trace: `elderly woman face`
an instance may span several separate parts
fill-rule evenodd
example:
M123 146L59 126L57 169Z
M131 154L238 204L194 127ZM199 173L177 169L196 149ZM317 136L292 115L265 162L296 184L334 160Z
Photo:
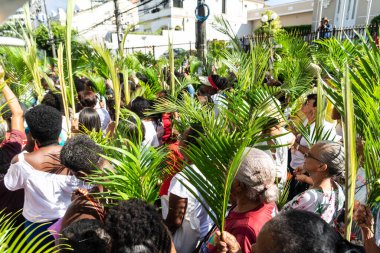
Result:
M320 141L313 145L307 153L305 153L305 157L304 168L309 172L311 176L315 173L327 173L328 176L342 175L344 171L344 153L343 146L339 143L331 141Z
M321 171L325 171L326 170L325 162L321 160L320 155L321 150L320 149L319 145L313 145L311 149L306 153L305 152L305 156L304 169L305 169L310 173Z

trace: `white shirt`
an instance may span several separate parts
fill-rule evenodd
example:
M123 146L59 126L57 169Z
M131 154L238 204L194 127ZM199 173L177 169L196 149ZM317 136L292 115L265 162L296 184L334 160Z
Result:
M63 217L71 201L71 195L73 191L80 187L83 188L90 188L82 181L73 176L54 174L37 170L32 167L29 163L25 161L23 152L18 155L18 162L11 165L7 173L4 178L4 183L6 188L12 191L20 189L24 189L25 193L23 212L23 216L29 221L37 223L51 221Z
M145 128L145 133L144 140L142 144L144 146L149 145L147 146L158 147L160 144L160 142L158 138L156 130L158 126L157 125L154 121L148 121L142 120L142 122Z
M181 198L187 198L187 204L186 213L183 222L181 226L176 232L173 239L173 242L177 251L183 253L191 253L195 248L199 240L206 236L209 231L212 227L212 221L208 214L206 209L202 205L196 198L184 185L189 186L194 193L199 196L200 195L196 188L191 185L185 178L183 172L178 172L173 178L170 185L169 190L169 198L171 193ZM194 170L199 171L196 166L192 165L190 167L186 167L185 170L189 170L190 169Z
M328 140L335 141L339 141L340 137L336 135L336 133L334 125L324 120L322 124L323 124L322 136L330 132L330 134L328 138ZM305 157L304 159L304 154L297 150L293 150L292 153L292 159L290 163L290 165L294 170L298 167L302 167L304 163ZM311 148L310 147L308 143L303 136L300 140L300 145ZM315 130L315 122L313 122L310 126L310 130L309 134L312 136ZM307 118L302 125L306 126L308 121L307 122ZM315 143L310 143L313 144Z
M215 117L219 114L219 108L225 107L227 106L223 103L224 99L224 95L220 93L217 93L213 95L212 94L211 98L213 101L214 105L214 109Z
M286 135L279 136L274 139L275 144L278 145L288 145L286 146L279 147L275 149L275 153L271 154L274 159L275 157L274 162L276 166L276 176L277 178L281 178L281 182L278 182L283 185L286 183L287 178L288 156L289 144L293 142L295 138L294 134L290 132L289 132L282 127L281 128L281 134L285 134Z
M98 108L96 110L100 118L101 124L101 129L104 131L102 132L106 132L108 126L111 121L111 118L107 110L103 108Z

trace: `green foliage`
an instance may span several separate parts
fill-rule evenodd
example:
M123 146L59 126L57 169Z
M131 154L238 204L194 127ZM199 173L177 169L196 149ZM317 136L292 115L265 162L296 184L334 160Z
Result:
M279 34L275 37L275 43L282 46L276 53L276 61L274 65L274 74L275 78L284 80L281 88L283 92L288 99L288 102L292 103L304 93L312 88L312 82L314 78L318 78L313 71L311 54L309 45L298 37L292 36L292 34L285 33Z
M22 24L18 22L13 23L9 22L3 23L5 24L0 25L0 36L9 37L21 38L22 40L22 30L25 29L25 25Z
M380 138L380 120L378 116L378 111L380 107L380 94L379 90L380 84L380 53L375 43L370 36L365 37L359 36L361 42L360 47L349 40L340 42L333 39L331 43L321 43L331 54L328 61L320 61L325 70L334 69L330 73L330 79L328 83L324 82L324 89L329 100L335 105L342 117L346 117L347 110L351 109L343 100L344 86L347 82L347 77L352 86L352 92L353 106L355 118L352 115L345 120L355 121L358 135L364 139L364 148L363 166L366 172L367 188L369 194L368 203L373 206L377 200L377 195L380 191L379 185L380 171L380 162L378 158L380 157ZM341 73L349 72L344 76ZM350 154L350 156L355 156L355 154Z
M222 103L229 106L224 106L218 107L220 112L216 115L213 108L207 105L203 106L196 101L191 99L185 94L183 100L179 101L172 99L162 99L157 102L155 106L155 112L167 111L177 111L181 118L176 122L181 124L181 129L186 128L191 123L196 123L201 125L205 133L202 134L196 145L191 144L189 148L184 151L189 159L199 170L183 169L184 176L190 184L185 184L189 191L193 193L204 206L208 206L211 210L209 214L211 218L222 232L224 229L224 221L230 194L231 186L240 165L246 147L252 146L263 141L263 137L261 133L268 124L268 117L263 117L263 109L267 107L267 103L259 103L255 106L250 106L250 102L242 96L235 96L231 94L224 99ZM191 185L195 187L201 196L195 195ZM259 98L252 94L256 101L263 101L264 97ZM266 115L272 115L273 111L268 111Z
M271 34L272 35L276 35L276 34L281 32L281 23L279 15L276 19L270 22L264 22L266 23L261 22L261 27L260 27L253 32L256 34L258 34L263 33L269 35L269 31ZM270 10L265 10L261 15L261 16L266 15L270 18L271 16L274 12Z
M51 236L50 232L48 231L43 232L32 238L30 234L26 232L28 228L23 228L24 224L16 226L16 219L20 214L19 212L12 214L7 214L0 210L0 252L5 253L26 253L30 252L41 253L57 253L61 250L70 250L70 246L66 245L55 246L53 243L49 244L43 244L44 240L49 236ZM35 231L36 229L32 230Z
M142 74L147 78L147 82L143 86L144 89L145 87L144 97L149 100L153 100L157 97L155 95L162 90L161 84L155 71L153 68L146 68L141 70L141 74ZM140 83L142 82L141 80Z
M119 200L126 200L130 198L135 198L142 199L152 204L158 199L158 185L162 178L166 167L166 160L167 152L163 149L155 149L152 147L143 146L142 142L143 136L141 129L141 122L137 116L124 109L121 115L120 123L115 136L112 142L108 142L101 145L105 152L104 158L109 161L112 166L96 173L88 178L92 183L102 185L109 191L103 194L108 198ZM137 130L134 135L131 135L130 129L130 124L135 124L128 120L130 116L134 117L137 123Z
M215 29L231 38L231 42L232 50L226 50L220 54L224 55L221 60L237 78L237 87L245 91L249 89L259 87L263 82L269 67L269 63L270 53L264 44L257 44L254 49L251 43L249 52L244 52L241 47L240 41L232 29L228 21L224 20L224 18L219 18L215 20L217 23L213 25Z
M282 29L289 33L294 33L311 32L312 26L310 25L299 25L297 26L286 26L282 27Z
M46 51L51 58L52 54L52 48L51 44L49 40L48 31L47 27L42 24L36 28L34 31L34 36L36 40L37 46L38 48ZM52 32L54 40L55 45L59 45L61 43L65 43L66 39L65 40L66 32L66 26L61 25L57 22L52 22L51 24ZM71 32L73 39L77 35L77 31L73 30ZM75 47L75 45L72 46Z
M156 63L156 61L154 57L150 52L147 54L146 54L142 52L138 51L139 52L135 52L134 55L143 67L148 68L154 66Z
M380 15L376 16L371 20L371 25L373 25L380 24Z

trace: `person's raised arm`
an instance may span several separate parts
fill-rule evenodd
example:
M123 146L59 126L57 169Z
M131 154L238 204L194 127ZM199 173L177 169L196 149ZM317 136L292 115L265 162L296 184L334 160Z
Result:
M366 206L362 205L358 202L356 201L354 205L354 209L353 220L357 222L357 223L361 229L362 233L364 246L365 250L366 253L379 253L380 249L376 244L374 232L374 221L370 208Z
M4 81L4 70L2 66L0 64L0 86L4 86L3 87L2 91L12 114L11 127L12 130L17 130L21 132L25 132L24 131L23 111L19 103L17 98L9 87Z

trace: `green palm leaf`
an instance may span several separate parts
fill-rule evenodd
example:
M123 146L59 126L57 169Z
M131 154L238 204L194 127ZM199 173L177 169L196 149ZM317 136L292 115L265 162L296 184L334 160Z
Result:
M123 111L123 117L120 122L119 128L117 129L116 136L112 142L104 142L100 146L104 149L105 153L104 158L109 161L112 167L95 173L87 178L93 183L103 185L108 191L102 195L110 199L123 200L134 198L142 199L153 204L158 198L158 186L166 169L166 159L167 153L165 149L155 149L151 147L142 146L142 140L143 136L140 127L141 123L137 116L131 113ZM123 131L123 124L134 124L127 120L127 115L133 115L137 123L138 136L133 138Z
M19 212L12 214L6 214L2 211L0 211L0 252L7 253L24 253L33 252L40 253L44 252L49 253L56 253L62 250L70 250L69 245L62 244L60 245L46 244L42 244L46 238L51 236L50 232L47 231L43 232L32 238L31 237L31 233L38 229L38 227L30 231L32 232L28 233L27 232L30 227L22 229L25 225L23 224L16 226L16 220L20 213Z
M356 128L352 93L350 79L349 81L348 65L346 65L346 70L344 74L344 88L343 92L345 117L344 115L344 146L345 150L346 182L345 192L346 190L345 213L345 238L350 241L351 234L352 220L353 214L353 210L355 198L355 187L357 167L356 146Z

